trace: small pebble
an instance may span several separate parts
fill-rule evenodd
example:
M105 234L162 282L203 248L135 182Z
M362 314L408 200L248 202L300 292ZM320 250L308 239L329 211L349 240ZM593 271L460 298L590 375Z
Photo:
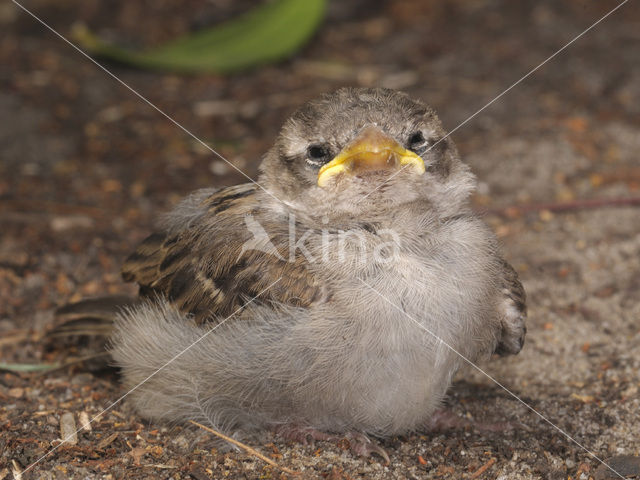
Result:
M224 175L230 171L230 168L226 162L220 160L216 160L211 162L209 166L210 171L214 174L217 175Z
M24 393L24 389L19 387L17 387L9 389L8 394L11 397L16 398L20 398L22 397Z
M79 422L81 426L81 428L88 432L92 431L92 427L90 421L89 415L86 411L82 411L79 415Z
M55 232L62 232L73 229L87 229L93 227L94 223L93 219L84 215L71 215L69 216L57 216L51 219L50 224L51 229Z
M76 430L77 430L73 413L67 412L62 415L60 419L60 425L61 439L66 443L74 445L78 443L77 433Z

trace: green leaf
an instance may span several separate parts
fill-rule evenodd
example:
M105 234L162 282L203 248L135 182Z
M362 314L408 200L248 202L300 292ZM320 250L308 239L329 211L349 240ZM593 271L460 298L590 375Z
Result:
M30 372L45 371L57 368L61 365L57 364L19 364L1 363L0 361L0 371L23 372Z
M74 28L73 37L92 55L144 68L186 72L211 72L224 73L236 71L286 58L299 49L313 35L324 15L327 0L274 0L252 10L238 18L218 26L179 38L161 46L142 52L133 51L106 43L81 26Z

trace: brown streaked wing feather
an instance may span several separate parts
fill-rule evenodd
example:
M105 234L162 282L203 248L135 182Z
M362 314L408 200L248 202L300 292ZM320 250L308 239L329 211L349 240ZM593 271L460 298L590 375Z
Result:
M198 222L178 232L170 231L156 232L147 237L125 261L122 268L122 275L124 280L130 282L136 282L141 286L143 291L149 288L153 289L161 286L163 278L172 275L194 260L188 248L196 240L194 236L198 234ZM238 200L245 197L250 197L255 191L252 185L243 184L215 191L200 203L200 213L212 215L228 210L234 203L240 207L246 207L247 202L239 202Z
M148 286L156 279L158 266L167 253L168 247L165 243L168 236L166 233L153 233L145 239L125 261L121 270L122 278L128 282L136 282L142 286Z
M219 321L239 309L249 299L269 289L259 296L263 300L298 306L307 306L323 296L323 291L309 271L305 260L301 257L291 262L277 256L257 250L243 250L242 245L253 236L244 225L244 216L255 214L257 205L254 198L255 186L249 190L238 186L216 192L201 202L204 214L182 231L151 234L125 262L122 271L124 280L139 282L141 295L163 294L180 310L191 313L199 323L214 319ZM266 231L278 230L279 225L263 222ZM279 278L279 282L270 287Z

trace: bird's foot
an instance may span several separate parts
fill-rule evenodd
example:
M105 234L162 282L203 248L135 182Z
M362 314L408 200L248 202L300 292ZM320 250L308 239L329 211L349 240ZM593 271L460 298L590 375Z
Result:
M314 446L316 441L330 441L334 440L334 436L316 429L312 427L296 425L281 425L275 429L276 434L277 434L286 440L294 441L306 446L309 445Z
M435 412L425 426L426 432L441 432L449 430L464 428L470 424L470 420L460 417L450 410L446 409L440 409Z
M526 426L518 422L485 422L473 420L456 415L453 411L446 409L442 409L435 412L429 422L425 427L428 432L440 432L457 429L462 429L466 427L470 427L481 432L504 432L513 430L526 428Z
M390 459L386 451L379 445L373 441L364 434L357 432L351 432L344 435L335 435L320 431L312 427L295 425L284 425L276 428L275 432L284 439L298 442L305 446L309 445L314 446L316 441L327 441L335 443L340 447L349 450L357 456L370 457L375 454L382 458L386 464L390 464Z
M390 462L390 459L386 451L379 445L362 433L353 432L346 434L343 438L347 440L349 444L349 448L352 453L358 456L367 457L371 457L375 454L382 458L387 466ZM338 439L339 444L343 439Z

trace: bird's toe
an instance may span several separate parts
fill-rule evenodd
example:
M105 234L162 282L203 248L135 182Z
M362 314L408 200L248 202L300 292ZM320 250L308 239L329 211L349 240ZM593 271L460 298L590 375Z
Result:
M385 449L365 435L361 433L350 433L345 436L349 443L349 449L353 454L364 457L370 457L376 455L383 459L387 466L390 462L390 458Z

